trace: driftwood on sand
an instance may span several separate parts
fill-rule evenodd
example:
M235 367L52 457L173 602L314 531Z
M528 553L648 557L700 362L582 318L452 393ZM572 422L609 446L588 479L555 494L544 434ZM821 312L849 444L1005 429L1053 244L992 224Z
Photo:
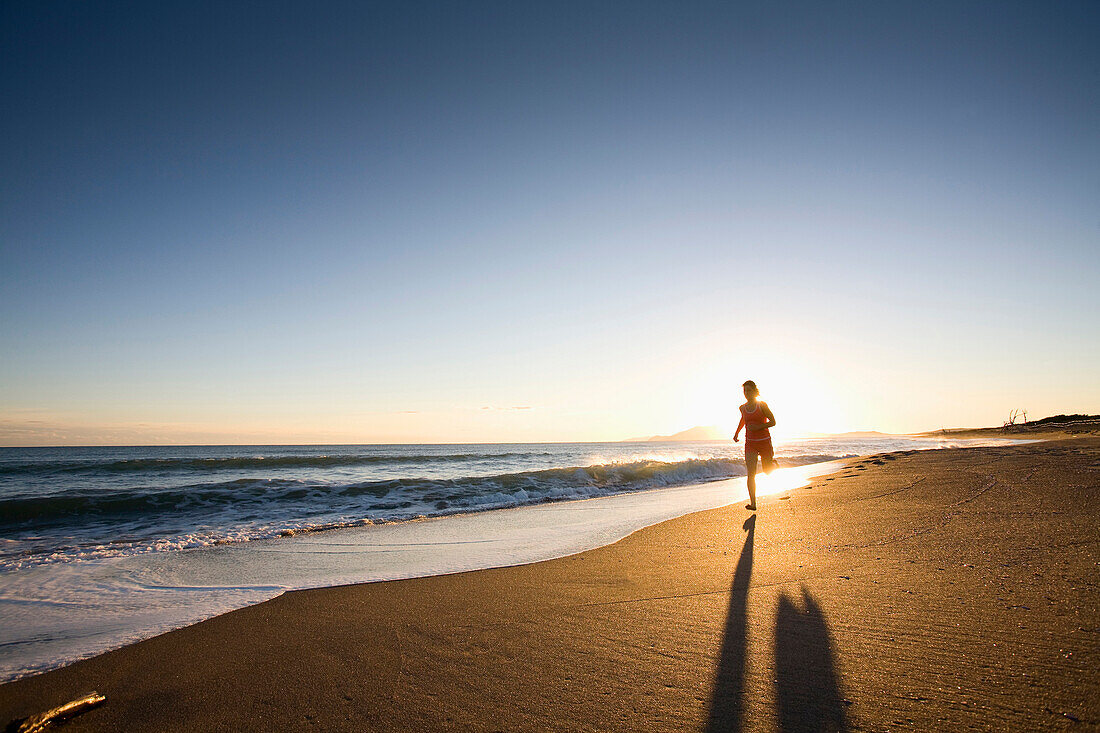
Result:
M98 693L93 691L87 695L39 714L33 715L25 719L16 729L17 733L36 733L45 729L52 724L77 715L93 708L103 703L106 698Z

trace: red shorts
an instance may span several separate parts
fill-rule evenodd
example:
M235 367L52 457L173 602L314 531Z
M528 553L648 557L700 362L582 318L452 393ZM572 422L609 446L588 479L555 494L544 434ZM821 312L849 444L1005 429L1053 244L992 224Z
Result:
M774 453L772 443L770 437L759 440L752 440L746 439L745 446L746 458L751 454L758 455L764 464L763 468L766 472L770 472L771 466L774 462Z

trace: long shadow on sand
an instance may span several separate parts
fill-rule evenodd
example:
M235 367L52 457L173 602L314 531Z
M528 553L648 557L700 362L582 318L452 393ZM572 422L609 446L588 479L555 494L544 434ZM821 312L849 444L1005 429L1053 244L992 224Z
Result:
M817 601L802 587L801 608L785 594L780 598L775 627L775 663L779 728L785 733L847 730L845 711L839 689L832 646L826 621ZM712 693L706 730L710 733L725 732L738 733L744 729L743 708L747 643L747 602L752 570L755 518L753 514L744 524L747 536L733 576L726 625Z
M748 533L733 577L726 626L711 700L707 731L712 733L742 730L742 705L747 639L747 600L753 561L753 541L756 515L751 515L742 526Z
M777 612L775 638L775 663L777 698L780 730L786 732L845 731L847 727L844 705L839 689L833 651L826 621L819 605L804 586L802 592L802 609L785 594L780 599Z

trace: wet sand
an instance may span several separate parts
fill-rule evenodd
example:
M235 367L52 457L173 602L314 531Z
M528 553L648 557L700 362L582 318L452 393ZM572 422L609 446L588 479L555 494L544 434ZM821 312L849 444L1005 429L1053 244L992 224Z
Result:
M107 696L107 704L63 725L59 730L639 730L814 730L869 729L1086 730L1100 726L1100 437L1088 436L1020 446L890 454L861 460L782 499L764 496L755 515L736 505L682 517L640 531L611 546L533 565L419 579L297 592L41 675L0 686L0 725L95 690Z

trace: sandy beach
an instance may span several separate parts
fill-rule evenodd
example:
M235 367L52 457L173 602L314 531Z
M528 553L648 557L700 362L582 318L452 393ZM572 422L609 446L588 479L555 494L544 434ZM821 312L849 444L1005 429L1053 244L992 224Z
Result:
M2 2L0 170L0 728L12 733L47 731L645 731L1100 731L1100 246L1100 2L600 3L225 2L189 3Z
M718 730L968 729L987 730L1095 729L1100 726L1100 528L1100 437L1084 435L1018 446L898 453L858 459L784 498L766 497L755 515L736 504L654 525L609 546L561 559L529 565L418 579L295 592L54 671L0 686L0 722L14 721L97 689L108 702L64 725L65 730Z

